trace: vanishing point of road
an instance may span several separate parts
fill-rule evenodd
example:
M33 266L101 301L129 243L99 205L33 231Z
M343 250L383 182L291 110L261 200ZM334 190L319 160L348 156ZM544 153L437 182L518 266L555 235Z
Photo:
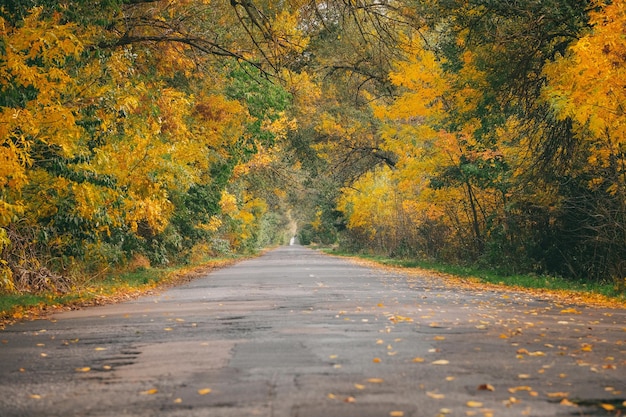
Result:
M369 267L295 245L282 247L224 269L213 271L184 285L129 302L60 313L47 319L17 323L0 332L0 417L157 416L377 417L428 416L550 416L623 415L626 401L626 310L567 304L531 294L509 290L457 288L428 273L421 275Z

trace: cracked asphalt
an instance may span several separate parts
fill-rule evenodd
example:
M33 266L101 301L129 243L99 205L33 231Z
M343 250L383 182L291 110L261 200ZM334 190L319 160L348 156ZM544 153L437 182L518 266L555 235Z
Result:
M454 288L427 274L422 276L369 267L344 259L331 257L297 245L278 248L258 257L210 273L182 286L129 302L61 313L47 319L17 323L0 332L0 417L71 416L296 416L301 417L346 416L619 416L626 412L626 310L564 304L516 291Z

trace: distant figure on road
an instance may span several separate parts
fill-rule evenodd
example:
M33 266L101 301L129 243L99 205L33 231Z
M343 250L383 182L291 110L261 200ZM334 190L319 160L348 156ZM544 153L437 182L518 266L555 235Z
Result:
M295 240L296 238L294 235L290 240L290 245L294 245L295 244Z

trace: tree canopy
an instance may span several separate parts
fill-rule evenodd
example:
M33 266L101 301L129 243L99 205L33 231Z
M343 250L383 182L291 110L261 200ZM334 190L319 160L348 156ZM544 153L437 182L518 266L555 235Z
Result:
M338 243L351 249L456 262L480 263L507 272L542 272L590 280L623 280L626 275L626 95L626 7L620 2L593 0L462 0L291 0L282 2L191 0L32 0L0 2L0 287L4 291L61 290L60 283L129 264L140 256L159 265L229 252L248 252L287 241L297 228L302 242Z

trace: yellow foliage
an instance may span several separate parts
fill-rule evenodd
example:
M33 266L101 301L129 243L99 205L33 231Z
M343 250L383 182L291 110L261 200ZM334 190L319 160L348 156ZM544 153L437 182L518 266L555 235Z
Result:
M626 74L626 4L619 2L608 2L590 15L591 30L571 46L565 55L546 65L544 70L549 82L543 96L552 106L561 118L570 117L576 124L576 129L579 139L588 142L591 153L588 159L590 165L601 168L607 168L623 155L626 144ZM607 189L624 193L625 183L619 179L624 169L622 163L616 165L619 173L610 174L606 181L615 182ZM596 180L591 186L598 185Z

